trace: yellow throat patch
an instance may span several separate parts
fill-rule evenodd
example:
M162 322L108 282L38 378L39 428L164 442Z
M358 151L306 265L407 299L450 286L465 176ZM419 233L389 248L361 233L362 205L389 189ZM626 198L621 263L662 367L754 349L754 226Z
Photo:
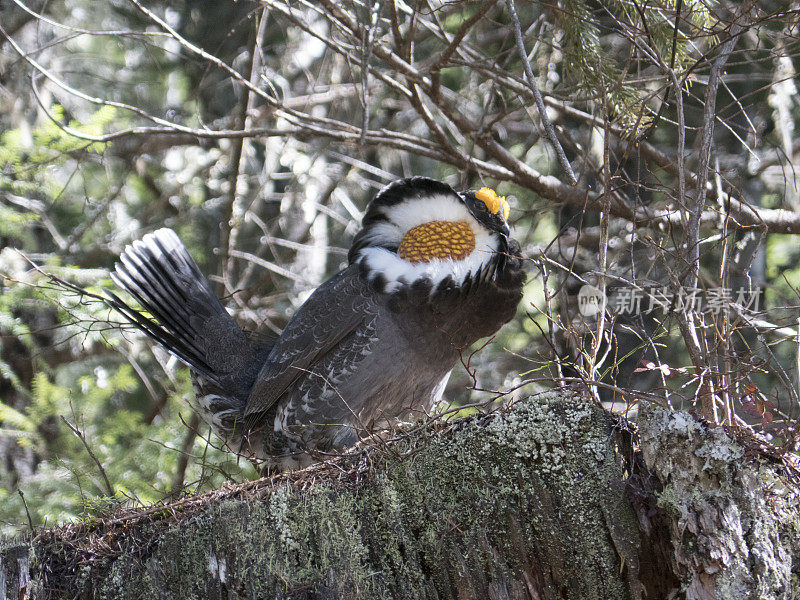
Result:
M468 223L461 221L432 221L417 226L409 230L402 239L399 246L398 253L401 258L413 263L428 262L434 259L446 259L461 260L465 258L475 249L476 243L474 233Z

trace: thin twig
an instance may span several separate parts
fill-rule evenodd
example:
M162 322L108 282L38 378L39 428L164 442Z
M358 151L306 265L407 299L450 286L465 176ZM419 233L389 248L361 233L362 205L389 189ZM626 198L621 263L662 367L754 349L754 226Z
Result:
M23 493L21 489L18 489L17 491L23 503L25 510L29 527L31 533L35 533L35 530L32 521L31 515L26 501Z
M463 22L445 50L439 57L431 68L432 78L432 95L438 97L440 93L440 72L442 67L448 62L463 40L466 35L473 26L486 15L487 12L496 4L498 0L489 0L482 3L482 5L473 16Z
M685 289L693 289L697 286L700 269L700 240L701 218L705 207L707 192L707 185L716 113L716 98L722 71L743 29L738 20L752 8L756 0L750 0L742 5L732 21L730 32L730 37L720 48L719 56L713 61L708 79L703 114L703 126L701 132L701 146L698 158L697 183L694 201L689 210L689 218L685 233L686 237L685 259L687 266L687 273L681 282ZM705 374L707 363L698 337L697 316L693 311L687 311L678 322L687 350L696 369ZM718 422L717 409L717 399L713 378L709 376L703 379L698 388L701 412L706 419L714 423Z
M739 18L750 10L757 0L748 0L740 8L731 25L730 38L721 46L719 56L713 61L708 79L703 114L703 125L701 137L701 146L698 158L697 181L696 195L688 223L687 234L687 261L691 270L684 284L691 288L696 286L699 269L699 254L700 218L705 206L707 191L707 183L715 122L716 98L722 71L741 33L744 29L738 22Z
M116 496L114 490L103 466L89 445L85 435L77 426L78 419L71 401L69 403L73 418L77 424L73 425L62 415L60 418L75 434L81 441L90 456L97 466L102 476L106 488L107 496L110 497Z
M243 222L242 210L237 210L242 201L243 194L239 193L241 179L245 181L245 161L242 156L246 156L250 141L243 138L234 141L231 146L228 198L223 206L224 219L220 224L220 255L219 271L225 294L231 294L235 288L231 279L235 263L229 251L236 247L239 230ZM261 46L265 31L265 25L268 20L265 7L257 17L259 23L253 30L249 50L249 80L252 86L257 86L261 64ZM243 88L239 106L239 111L235 118L237 128L245 129L250 128L255 97L249 88Z
M372 5L369 9L369 21L370 25L365 34L366 39L363 40L361 69L362 83L361 87L362 93L361 101L363 110L360 143L361 147L366 144L366 137L370 121L369 68L369 60L372 53L372 47L374 43L377 27L379 22L380 4L379 0L374 0Z
M556 154L559 164L566 174L571 184L576 185L577 179L560 143L557 138L554 128L547 115L545 105L541 93L538 88L533 74L525 47L520 22L516 10L514 0L506 0L513 26L517 46L529 86L536 102L545 135Z
M197 430L201 423L199 414L194 410L190 422L181 445L181 449L178 456L176 469L172 479L171 492L174 494L182 490L184 486L186 473L191 455L191 450L197 435Z

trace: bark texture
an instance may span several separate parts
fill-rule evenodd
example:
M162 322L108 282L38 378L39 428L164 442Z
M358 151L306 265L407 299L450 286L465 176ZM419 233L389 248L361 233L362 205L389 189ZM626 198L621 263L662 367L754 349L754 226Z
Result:
M708 429L686 414L652 409L642 415L638 443L628 424L578 396L550 393L525 399L502 411L423 431L387 447L369 450L300 472L224 489L217 493L141 512L129 511L105 519L39 532L31 541L10 543L0 552L0 600L7 598L359 598L558 599L721 598L799 598L798 492L779 465L749 454L722 429Z
M685 412L645 411L640 424L639 435L643 459L651 474L658 480L657 509L668 525L669 557L668 567L680 578L687 598L702 600L736 598L800 598L800 498L796 484L786 479L785 474L773 461L758 455L751 439L737 444L722 427L710 429Z

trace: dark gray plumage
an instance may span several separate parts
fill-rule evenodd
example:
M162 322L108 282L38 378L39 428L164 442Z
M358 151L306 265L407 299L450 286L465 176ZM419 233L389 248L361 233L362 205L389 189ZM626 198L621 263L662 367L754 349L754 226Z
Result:
M474 192L456 193L449 186L423 177L390 183L371 203L349 254L349 266L319 287L294 315L278 339L271 343L248 339L220 303L175 233L164 228L127 247L112 277L137 300L151 316L138 312L112 293L110 303L147 334L192 367L199 412L233 451L273 460L341 449L356 443L359 436L398 417L425 410L440 398L447 380L462 351L481 338L491 335L513 316L522 294L523 275L518 245L507 237L508 229L504 219L487 211ZM465 260L451 259L412 263L398 257L398 243L413 223L466 220L475 233L475 248Z

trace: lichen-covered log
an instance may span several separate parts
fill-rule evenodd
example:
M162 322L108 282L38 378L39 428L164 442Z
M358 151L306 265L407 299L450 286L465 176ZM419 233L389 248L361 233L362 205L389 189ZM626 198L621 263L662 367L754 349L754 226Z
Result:
M710 428L686 413L648 410L644 412L640 424L639 439L645 464L658 482L657 507L670 530L660 534L669 540L667 567L679 577L687 598L703 600L720 599L800 599L800 495L796 484L786 480L786 471L759 451L757 441L743 436L741 442L734 441L722 427Z
M106 519L44 531L26 544L16 544L1 551L0 600L17 597L19 589L35 598L477 598L587 599L646 598L798 598L798 493L782 476L781 467L748 455L720 429L707 430L687 416L651 410L642 421L641 454L626 424L580 397L546 394L523 400L502 411L421 430L387 446L373 448L304 470L143 511L127 511Z

